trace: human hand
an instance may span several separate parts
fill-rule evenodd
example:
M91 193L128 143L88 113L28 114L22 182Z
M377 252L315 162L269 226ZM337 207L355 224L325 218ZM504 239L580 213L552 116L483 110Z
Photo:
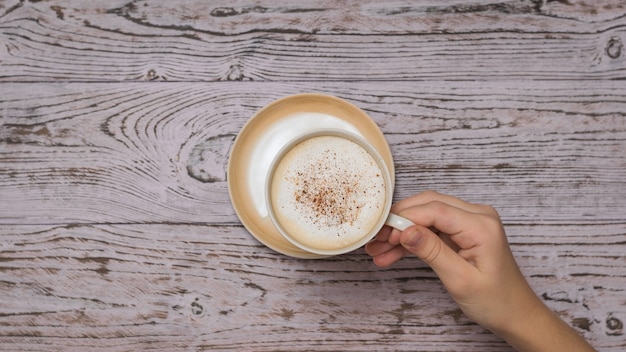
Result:
M487 327L497 325L509 318L508 312L511 302L519 301L518 296L526 301L532 301L525 296L536 297L520 272L508 245L498 213L490 206L472 204L457 198L433 192L424 192L399 202L393 206L391 211L411 220L416 224L403 232L386 227L381 230L375 240L366 245L366 250L377 265L384 267L391 265L406 255L414 254L431 266L456 302L469 318Z
M417 224L401 232L384 226L375 239L366 245L366 250L378 266L387 267L408 255L416 255L432 268L467 317L498 334L519 350L560 350L567 345L572 350L593 350L568 326L552 313L534 293L519 269L510 248L497 210L489 206L469 203L454 197L430 191L415 195L399 202L392 207L392 212L409 219Z

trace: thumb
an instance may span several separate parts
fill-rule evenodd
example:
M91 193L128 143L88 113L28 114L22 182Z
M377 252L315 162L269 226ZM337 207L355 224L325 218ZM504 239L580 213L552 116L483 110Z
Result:
M467 278L467 270L471 270L471 265L458 255L454 250L444 243L442 239L430 230L426 228L418 226L412 226L403 231L400 238L400 243L406 250L420 258L433 269L445 285L456 283Z

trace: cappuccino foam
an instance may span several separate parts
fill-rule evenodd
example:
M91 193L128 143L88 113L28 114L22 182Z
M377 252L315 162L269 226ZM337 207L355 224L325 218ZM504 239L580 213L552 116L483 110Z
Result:
M354 244L372 232L379 221L385 206L386 196L385 178L379 165L369 152L358 144L348 139L335 136L321 136L308 139L298 144L286 153L276 168L271 187L272 206L278 222L292 238L310 247L325 250L339 249Z

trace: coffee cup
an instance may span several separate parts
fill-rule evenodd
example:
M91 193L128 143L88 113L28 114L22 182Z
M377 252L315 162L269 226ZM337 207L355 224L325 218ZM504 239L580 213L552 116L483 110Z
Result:
M287 143L277 154L270 165L265 188L265 201L271 221L280 234L293 245L305 251L324 256L343 254L359 248L371 240L385 224L401 230L413 225L411 221L390 212L393 195L394 178L383 159L374 147L359 135L339 129L318 129L299 135Z

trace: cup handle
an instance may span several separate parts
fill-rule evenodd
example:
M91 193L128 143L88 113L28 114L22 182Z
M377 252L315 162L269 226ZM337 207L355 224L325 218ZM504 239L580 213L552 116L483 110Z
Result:
M395 214L391 213L390 213L386 220L385 225L392 227L401 231L403 231L407 228L411 226L416 225L413 222L405 218Z

